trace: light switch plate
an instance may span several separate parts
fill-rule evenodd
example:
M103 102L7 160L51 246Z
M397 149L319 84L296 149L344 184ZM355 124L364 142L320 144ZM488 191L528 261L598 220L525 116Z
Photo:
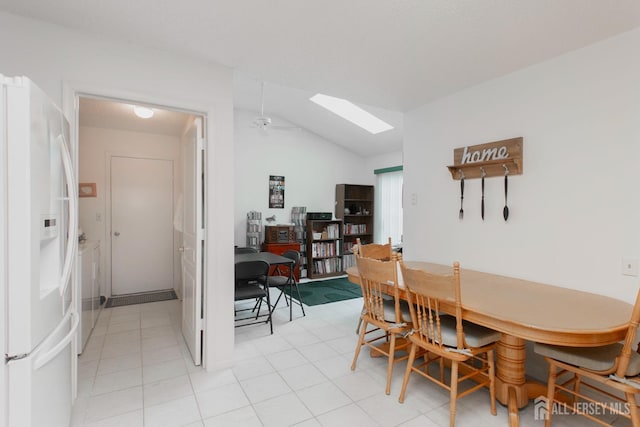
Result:
M638 267L639 262L637 258L623 257L622 262L621 271L623 275L632 276L638 276L639 265Z

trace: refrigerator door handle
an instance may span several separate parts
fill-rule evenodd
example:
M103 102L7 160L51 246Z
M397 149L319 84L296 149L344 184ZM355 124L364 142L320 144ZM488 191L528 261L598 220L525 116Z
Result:
M71 341L76 336L76 332L79 325L80 318L75 312L70 310L53 332L51 335L55 335L59 330L67 324L70 317L73 317L73 323L71 329L67 335L48 351L42 355L38 355L34 362L34 370L40 369L56 357Z
M57 138L61 148L63 164L67 187L69 206L69 236L65 256L65 260L59 289L60 295L64 295L69 282L75 254L78 238L77 200L77 196L75 179L75 175L73 169L71 156L64 137L61 133Z

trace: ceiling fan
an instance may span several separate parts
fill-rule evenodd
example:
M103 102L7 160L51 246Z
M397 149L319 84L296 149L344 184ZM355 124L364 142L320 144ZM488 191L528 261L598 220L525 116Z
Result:
M252 123L252 127L255 127L261 130L266 131L270 129L285 130L300 130L299 126L292 126L272 125L272 119L264 114L264 85L265 87L264 80L261 84L261 99L260 116L255 118Z

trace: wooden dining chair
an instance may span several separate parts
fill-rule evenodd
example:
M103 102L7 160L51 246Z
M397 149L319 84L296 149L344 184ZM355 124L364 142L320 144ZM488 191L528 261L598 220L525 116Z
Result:
M423 270L409 268L400 261L400 266L409 304L413 328L408 336L411 345L407 365L399 398L400 403L404 402L410 375L414 372L448 390L450 394L450 426L455 426L456 400L488 385L490 393L491 413L496 416L494 351L496 343L500 338L500 333L464 320L462 310L460 284L460 268L458 262L453 263L453 275L436 275ZM445 378L445 362L450 362L450 379ZM429 369L433 362L438 362L439 370L435 373ZM471 379L473 384L460 389L459 384ZM418 364L414 364L420 351L423 358ZM446 310L452 314L443 314Z
M385 261L389 261L395 256L392 248L391 237L388 237L388 242L385 244L378 244L374 243L368 244L362 244L360 238L356 238L356 244L352 249L355 257L362 257L375 259ZM356 332L358 335L362 324L362 317L360 317L356 328ZM402 255L396 254L398 256Z
M362 244L360 238L356 238L357 248L357 253L360 257L371 258L380 260L387 261L392 259L393 252L391 238L389 236L387 244L378 244L374 243L368 244Z
M364 308L361 313L361 317L363 324L360 329L359 338L350 370L355 370L360 351L363 346L369 347L372 353L386 356L388 360L386 385L385 394L390 394L391 379L394 363L407 359L407 355L397 358L395 352L402 350L406 350L408 346L405 340L397 338L411 329L409 309L405 301L401 301L399 297L398 280L398 269L396 260L382 261L369 258L356 257L356 261L360 278L360 282L364 303ZM391 299L387 298L390 291L394 295Z
M635 396L640 393L640 355L632 349L640 319L640 291L639 291L633 308L624 343L616 343L604 346L583 348L579 347L557 346L537 343L533 346L535 352L543 356L549 365L545 427L550 427L554 405L560 405L564 412L577 413L602 425L611 425L593 415L598 414L617 414L629 419L633 427L640 427L640 418ZM567 400L562 395L569 398L574 404L564 404ZM596 410L580 410L580 408L599 408ZM605 400L596 400L598 394ZM625 398L618 396L615 392L621 393ZM575 404L582 401L582 406Z

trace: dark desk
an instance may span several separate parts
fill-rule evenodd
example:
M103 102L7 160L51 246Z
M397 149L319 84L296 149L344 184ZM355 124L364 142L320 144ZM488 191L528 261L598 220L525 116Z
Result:
M235 263L241 262L261 260L266 262L272 266L277 265L289 265L294 264L293 260L289 258L269 252L258 252L260 253L238 254L235 255Z

